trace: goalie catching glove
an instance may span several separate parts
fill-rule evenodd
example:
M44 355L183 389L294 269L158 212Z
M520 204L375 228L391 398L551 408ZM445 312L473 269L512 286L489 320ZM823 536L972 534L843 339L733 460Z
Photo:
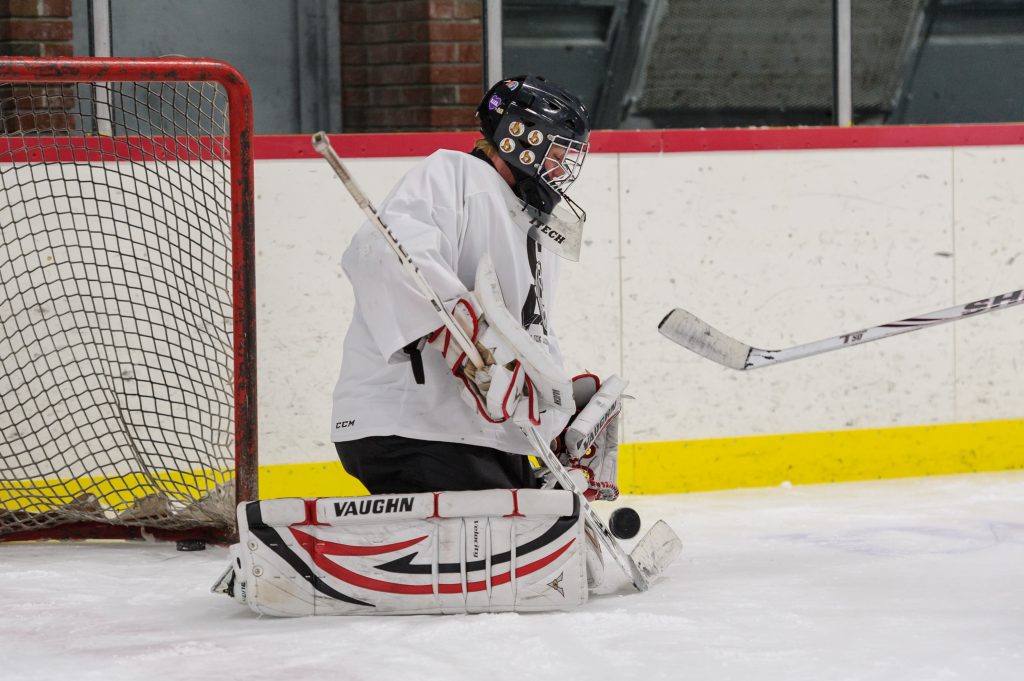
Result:
M610 376L603 382L595 375L587 373L573 378L573 396L577 411L563 432L555 441L553 449L562 464L570 471L588 500L612 501L619 497L619 489L617 484L618 424L621 409L621 401L627 382L615 375Z
M487 420L493 423L501 423L513 417L519 411L518 418L528 418L531 424L540 425L540 412L550 408L570 415L576 410L569 398L573 385L562 369L514 318L505 305L494 268L486 254L478 264L474 291L458 299L450 308L452 315L475 345L484 361L484 367L476 368L449 330L443 326L426 338L428 344L440 351L453 375L462 383L462 399Z

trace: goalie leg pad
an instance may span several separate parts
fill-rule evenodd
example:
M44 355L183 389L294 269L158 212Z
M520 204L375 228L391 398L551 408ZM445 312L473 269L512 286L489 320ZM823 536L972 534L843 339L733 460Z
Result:
M276 616L476 613L488 612L568 610L587 602L586 545L583 516L576 496L564 490L487 490L319 499L282 499L243 503L237 507L241 541L232 557L234 569L232 594L258 613Z

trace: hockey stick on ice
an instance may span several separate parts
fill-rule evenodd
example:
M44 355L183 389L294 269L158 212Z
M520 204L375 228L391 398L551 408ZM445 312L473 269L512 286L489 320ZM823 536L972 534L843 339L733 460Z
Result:
M552 473L564 489L573 490L581 505L587 526L596 534L604 547L639 591L647 591L652 579L662 572L675 558L681 549L681 542L668 525L659 520L638 543L631 554L627 554L603 521L580 491L576 489L568 473L534 427L519 425L537 456ZM349 193L392 248L405 271L412 277L423 296L430 302L446 327L472 363L478 368L482 368L484 363L475 345L462 328L454 319L401 244L380 218L370 201L355 182L332 147L325 132L313 134L312 142L314 149L323 156L344 184Z
M678 308L671 311L659 324L660 334L707 359L737 370L750 370L825 353L965 318L1024 303L1024 288L1012 292L877 326L852 332L835 337L777 350L766 350L746 345L722 333L687 311Z

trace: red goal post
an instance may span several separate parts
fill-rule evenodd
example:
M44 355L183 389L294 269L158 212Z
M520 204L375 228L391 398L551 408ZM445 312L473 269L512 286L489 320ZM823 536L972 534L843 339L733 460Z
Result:
M102 537L229 540L235 535L234 507L238 501L257 498L257 456L254 232L251 93L243 76L228 64L211 60L175 58L0 58L0 541L43 538Z

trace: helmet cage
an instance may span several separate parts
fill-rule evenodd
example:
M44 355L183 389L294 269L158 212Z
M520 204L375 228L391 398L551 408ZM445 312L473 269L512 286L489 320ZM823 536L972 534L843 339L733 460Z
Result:
M560 135L554 135L538 168L538 174L541 179L564 198L569 188L580 175L583 163L589 150L589 143L571 139Z

